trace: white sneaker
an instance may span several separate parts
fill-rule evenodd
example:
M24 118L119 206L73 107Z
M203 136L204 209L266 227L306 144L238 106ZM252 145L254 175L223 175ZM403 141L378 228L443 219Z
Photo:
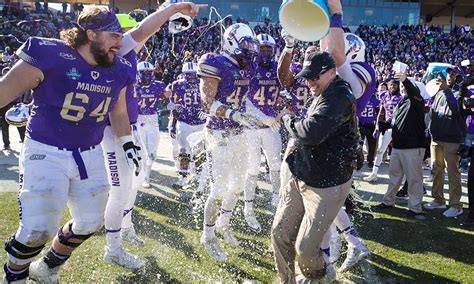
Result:
M258 233L259 232L261 231L261 226L257 219L254 211L251 211L243 214L248 225L248 226Z
M278 206L279 200L279 195L274 193L272 195L271 205L276 208Z
M360 246L351 246L351 244L348 248L347 256L340 268L337 270L340 272L344 272L355 266L359 261L366 257L370 254L370 252L366 246L362 244L358 245Z
M342 243L340 238L338 234L337 237L332 237L330 240L330 255L329 259L330 263L332 263L336 262L339 258L341 254Z
M6 278L6 274L3 274L2 284L26 284L27 278L14 281L9 282Z
M318 280L314 279L307 278L303 275L301 274L296 276L295 279L296 283L301 284L320 283L332 283L335 279L336 281L337 276L336 272L332 264L327 264L326 269L326 273L324 277Z
M458 216L464 213L462 208L455 208L451 207L442 213L446 217L450 218Z
M230 245L230 246L235 247L239 246L240 243L238 239L234 236L230 227L231 226L219 227L216 226L216 231L222 235L224 239L224 241Z
M44 262L42 257L32 262L29 267L29 278L37 282L37 283L46 284L50 284L59 283L59 272L60 266L55 267L53 268L49 268L49 266Z
M423 208L430 210L435 209L445 209L446 207L446 205L445 204L441 204L434 201L427 203L423 205Z
M209 255L217 261L224 262L227 258L227 254L222 250L216 237L206 240L203 234L200 241L202 245L204 245L205 248Z
M133 269L137 269L142 267L146 264L145 260L141 259L138 257L126 251L121 247L116 250L111 252L106 246L105 251L105 253L103 258L105 262L112 264L113 263L117 264L126 268Z
M130 228L121 230L121 236L123 241L135 246L144 246L146 242L137 235L133 225Z
M377 174L372 173L368 176L363 178L364 181L371 182L376 182L378 178L377 179Z
M150 188L151 186L149 182L148 181L144 181L142 184L142 187L146 188Z

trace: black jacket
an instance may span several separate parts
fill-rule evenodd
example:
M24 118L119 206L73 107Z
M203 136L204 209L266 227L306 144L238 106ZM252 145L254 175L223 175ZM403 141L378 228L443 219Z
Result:
M425 103L423 98L420 93L420 90L407 79L402 82L407 92L407 97L402 98L402 99L396 107L394 111L394 115L392 121L392 138L393 148L400 149L408 149L425 148L425 130L426 128L424 119L425 117Z
M448 89L446 92L441 90L434 96L434 100L432 106L432 111L430 127L430 131L432 136L432 140L436 141L452 143L463 143L466 130L465 121L460 113L459 104L457 100L458 98L454 95L452 90Z
M320 96L314 98L307 111L306 119L284 117L285 126L295 140L295 145L288 156L286 160L293 175L311 187L324 188L340 185L346 182L351 178L353 171L353 163L355 159L355 151L359 138L355 114L355 98L350 89L349 84L337 76L336 78Z

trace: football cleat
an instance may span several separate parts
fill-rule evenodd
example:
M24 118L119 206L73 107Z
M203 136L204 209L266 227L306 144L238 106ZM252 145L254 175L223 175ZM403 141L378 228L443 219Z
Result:
M29 267L29 278L33 280L37 283L48 284L52 284L59 283L59 272L60 266L54 267L55 268L50 268L44 261L42 257L32 262Z
M256 215L254 211L251 211L243 214L248 225L248 226L258 233L259 232L261 231L261 226L256 217Z
M221 262L226 261L227 257L227 254L222 250L216 237L206 240L203 235L200 242L203 245L210 256L217 261Z
M224 239L224 241L230 245L230 246L235 247L239 246L240 243L238 239L234 236L230 226L226 226L222 227L216 227L216 231L222 235Z
M145 260L141 259L138 257L126 251L121 247L116 250L112 252L106 247L105 249L105 253L103 258L106 263L115 264L117 264L126 268L133 269L137 269L142 267L146 264Z
M349 245L347 254L346 258L341 266L338 271L340 272L344 272L350 269L356 265L359 261L366 257L370 255L370 251L369 250L366 246L361 243L360 245L356 246Z
M123 241L135 246L141 246L145 245L145 241L142 239L137 235L133 225L130 228L121 230L121 236Z
M17 280L13 281L9 281L6 279L6 275L5 274L3 275L2 284L25 284L27 283L26 278L24 279Z

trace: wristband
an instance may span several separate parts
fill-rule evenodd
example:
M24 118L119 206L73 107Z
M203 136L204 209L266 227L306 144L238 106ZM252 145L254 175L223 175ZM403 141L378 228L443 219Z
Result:
M127 135L119 137L119 142L120 140L121 145L123 145L128 142L133 142L133 138L132 135Z
M226 114L225 112L225 116L227 119L231 119L232 115L236 112L232 109L227 109Z
M291 47L285 46L283 50L284 53L292 53L294 48L295 47Z
M222 106L222 103L218 102L220 101L215 100L212 104L210 108L210 114L216 116L216 112L218 108Z
M342 14L338 13L334 14L333 14L331 18L330 28L342 28L342 23L343 19Z

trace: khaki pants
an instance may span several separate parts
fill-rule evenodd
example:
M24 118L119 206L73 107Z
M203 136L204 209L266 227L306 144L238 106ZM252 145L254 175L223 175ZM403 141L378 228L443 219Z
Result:
M445 175L445 166L447 167L449 191L449 206L456 208L462 208L462 205L460 201L462 194L461 175L458 168L460 158L457 153L460 143L451 143L435 141L431 141L431 157L433 165L432 171L433 177L432 196L438 204L446 204L443 192Z
M407 149L396 149L392 149L389 167L389 174L390 180L387 192L384 196L383 203L387 205L394 205L396 197L396 194L403 180L403 176L405 175L408 183L408 196L409 194L408 208L412 211L418 213L422 212L423 185L422 164L425 151L425 148Z
M301 270L304 276L313 279L317 279L325 276L325 266L322 253L320 247L323 237L330 226L351 190L352 179L341 185L328 188L315 188L308 185L292 176L289 183L284 186L280 193L280 200L272 227L272 232L271 239L274 252L277 271L282 283L295 283L295 257L298 255L297 259Z

